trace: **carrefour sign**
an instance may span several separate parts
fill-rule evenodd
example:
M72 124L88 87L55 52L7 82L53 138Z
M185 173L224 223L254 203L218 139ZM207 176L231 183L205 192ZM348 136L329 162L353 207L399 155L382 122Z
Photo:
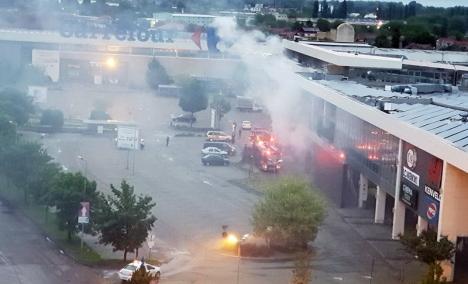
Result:
M138 41L145 42L150 41L155 42L159 42L163 41L162 36L162 32L154 30L117 30L113 31L109 29L100 30L88 29L75 29L68 27L63 27L60 31L60 35L67 38L75 37L76 38L89 39L93 39L110 40L115 38L120 41Z

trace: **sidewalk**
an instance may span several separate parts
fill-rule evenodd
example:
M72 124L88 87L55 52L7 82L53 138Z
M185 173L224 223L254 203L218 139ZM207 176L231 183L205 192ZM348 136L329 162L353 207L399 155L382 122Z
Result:
M373 218L374 212L370 210L355 208L341 208L336 210L346 223L351 226L353 230L359 234L363 240L367 242L382 258L387 265L395 272L397 279L403 283L415 283L419 281L426 270L426 268L424 264L416 260L413 256L406 252L402 244L397 240L393 240L391 237L391 226L374 223Z

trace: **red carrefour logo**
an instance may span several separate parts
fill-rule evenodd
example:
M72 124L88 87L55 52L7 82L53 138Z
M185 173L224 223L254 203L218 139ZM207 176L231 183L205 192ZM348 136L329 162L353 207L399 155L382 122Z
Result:
M429 220L432 220L435 216L437 213L437 205L434 203L430 203L428 206L428 208L426 214Z

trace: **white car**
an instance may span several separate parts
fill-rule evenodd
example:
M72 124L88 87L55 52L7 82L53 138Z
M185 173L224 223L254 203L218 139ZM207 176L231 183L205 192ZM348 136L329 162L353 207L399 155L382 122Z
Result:
M206 135L207 135L207 140L210 141L211 141L230 142L232 138L231 136L221 131L208 131Z
M243 130L250 130L252 129L252 125L251 121L242 121L242 122L241 126Z
M223 155L225 156L228 155L228 152L220 150L219 148L213 147L208 147L201 150L202 155L212 154Z
M141 261L136 260L131 263L130 263L120 270L118 273L119 278L124 281L128 281L131 280L132 276L135 271L141 267L142 263ZM145 269L153 276L159 279L160 277L160 267L156 266L146 263L144 263Z

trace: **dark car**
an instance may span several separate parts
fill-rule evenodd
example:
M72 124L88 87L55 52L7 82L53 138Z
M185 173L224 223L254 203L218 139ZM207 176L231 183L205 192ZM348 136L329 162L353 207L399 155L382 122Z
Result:
M201 160L204 166L205 165L229 165L230 162L229 159L221 155L211 154L209 154L202 157Z
M181 115L173 116L172 118L172 122L177 122L192 123L196 122L196 117L194 115L190 114L179 114Z
M208 147L215 147L223 151L225 151L230 155L235 155L236 151L236 148L230 144L226 142L205 142L203 145L203 149L204 149Z

